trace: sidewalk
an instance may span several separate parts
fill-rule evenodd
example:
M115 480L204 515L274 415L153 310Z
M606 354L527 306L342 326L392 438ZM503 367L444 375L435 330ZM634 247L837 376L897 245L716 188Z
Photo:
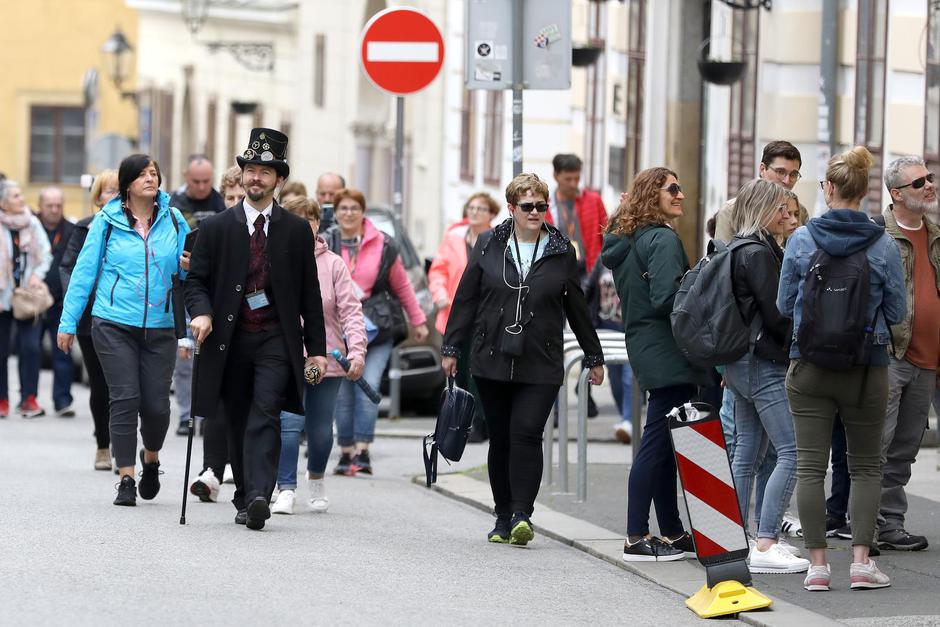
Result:
M872 625L930 625L940 623L940 605L937 600L940 578L938 551L940 547L940 450L924 447L914 468L908 491L909 499L908 529L928 537L930 549L918 552L885 552L875 561L892 578L893 586L882 590L848 593L848 567L851 560L850 541L834 539L830 544L830 557L833 574L833 591L827 594L812 594L802 590L802 575L754 575L754 587L775 599L772 610L740 614L739 619L750 624L807 626L829 624ZM601 404L602 415L589 423L587 502L576 503L574 494L562 494L558 485L542 487L533 519L539 533L571 545L688 597L704 584L704 569L695 561L664 564L624 563L621 558L625 519L627 479L633 448L614 442L611 434L616 421L607 405ZM462 469L458 463L451 474L439 476L438 491L491 512L493 504L484 467ZM380 424L379 432L386 436L411 436L433 431L434 419L411 418ZM575 492L576 465L569 465L569 492ZM569 461L578 459L574 441L569 441ZM801 539L791 539L792 543L802 549ZM655 513L650 524L655 534ZM795 497L790 511L796 512ZM442 463L441 472L450 470ZM558 480L557 465L553 477Z

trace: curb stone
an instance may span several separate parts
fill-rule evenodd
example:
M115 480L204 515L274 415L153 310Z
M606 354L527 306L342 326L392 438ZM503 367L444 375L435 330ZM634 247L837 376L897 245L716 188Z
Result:
M689 597L703 585L703 569L689 561L671 563L668 569L654 563L627 563L622 560L623 535L561 513L539 504L538 521L533 527L541 534L626 570L684 597ZM773 598L773 609L739 613L736 618L744 623L761 627L802 627L846 624L796 605ZM489 484L459 473L447 473L438 476L438 481L432 488L440 494L490 513L494 510ZM414 476L413 483L425 487L425 476Z

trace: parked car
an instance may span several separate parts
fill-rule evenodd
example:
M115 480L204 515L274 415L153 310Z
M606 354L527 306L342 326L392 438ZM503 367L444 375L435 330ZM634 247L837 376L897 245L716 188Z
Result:
M425 263L418 254L401 221L387 208L379 206L370 206L365 215L380 230L392 238L398 246L401 259L416 294L419 305L428 319L429 336L422 342L409 339L398 345L401 363L401 406L422 413L436 413L440 395L445 383L440 361L440 350L442 339L433 324L434 304L429 291ZM388 395L388 369L385 370L380 391Z

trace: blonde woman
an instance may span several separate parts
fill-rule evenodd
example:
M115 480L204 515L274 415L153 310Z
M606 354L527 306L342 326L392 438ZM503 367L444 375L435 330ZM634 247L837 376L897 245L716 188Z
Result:
M91 310L94 303L94 295L92 295L76 329L76 334L88 378L90 393L89 404L94 423L94 434L97 444L94 465L95 470L107 471L112 469L110 450L109 407L108 387L91 335ZM59 269L63 292L67 291L73 269L86 239L92 220L100 209L119 194L117 170L107 169L98 174L93 182L90 193L93 205L92 214L77 222L65 250Z

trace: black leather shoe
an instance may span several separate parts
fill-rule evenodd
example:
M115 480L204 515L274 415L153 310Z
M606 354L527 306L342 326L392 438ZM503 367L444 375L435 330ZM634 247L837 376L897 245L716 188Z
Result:
M235 517L235 523L241 525L246 525L247 521L247 510L243 509L239 509Z
M271 516L268 502L265 498L256 496L248 506L246 512L246 525L249 529L256 530L261 530L265 525L265 521Z

